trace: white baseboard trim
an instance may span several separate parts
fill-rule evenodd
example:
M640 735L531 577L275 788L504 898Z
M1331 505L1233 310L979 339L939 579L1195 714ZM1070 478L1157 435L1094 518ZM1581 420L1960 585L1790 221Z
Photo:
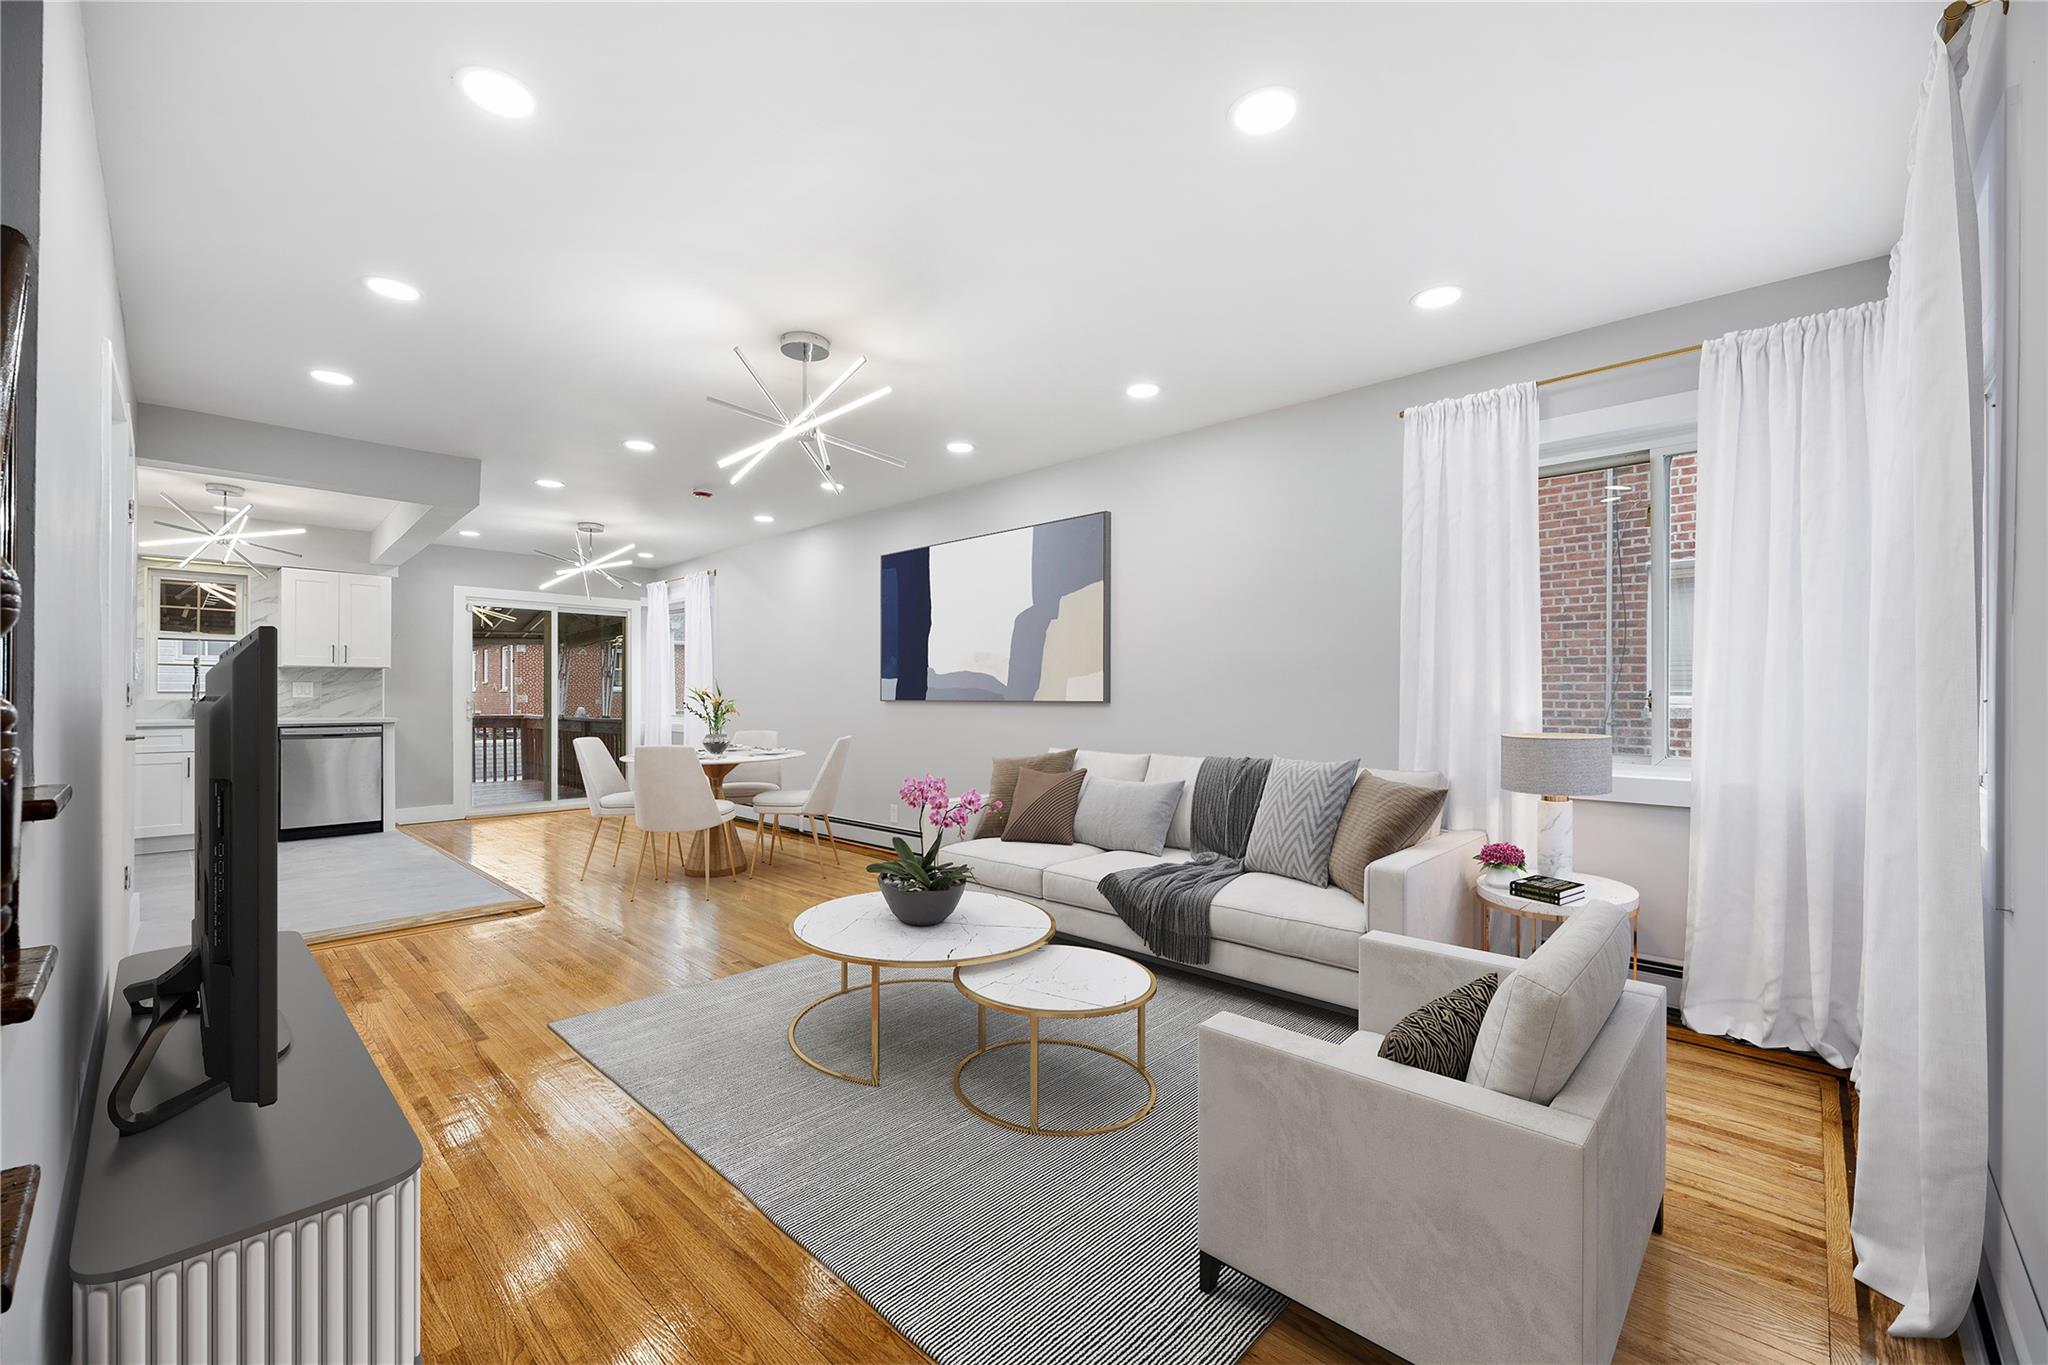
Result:
M396 811L396 824L403 825L449 821L462 818L462 811L455 805L450 803L433 806L401 807Z
M2010 1225L1995 1181L1990 1181L1984 1253L1980 1269L1979 1289L1985 1303L1999 1360L2011 1365L2048 1360L2048 1317Z

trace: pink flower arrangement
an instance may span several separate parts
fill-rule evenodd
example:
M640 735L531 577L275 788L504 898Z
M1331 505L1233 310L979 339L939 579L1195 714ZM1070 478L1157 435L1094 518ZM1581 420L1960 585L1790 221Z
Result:
M1003 805L972 788L958 798L950 796L946 779L928 773L921 778L908 776L899 787L899 799L917 813L921 827L928 824L933 831L929 848L914 848L900 837L893 841L897 857L869 865L868 870L890 878L904 886L927 890L941 890L973 880L971 871L965 865L936 862L946 830L963 830L975 816L984 810L1000 809Z
M1516 845L1506 842L1487 843L1479 852L1475 860L1490 868L1510 868L1526 871L1526 855L1523 849Z

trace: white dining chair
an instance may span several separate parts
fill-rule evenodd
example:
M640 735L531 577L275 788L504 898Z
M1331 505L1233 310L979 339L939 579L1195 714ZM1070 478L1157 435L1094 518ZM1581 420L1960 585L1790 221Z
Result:
M751 806L759 795L781 789L782 766L779 761L738 764L728 774L721 788L724 798L743 806ZM773 749L778 745L778 732L771 730L738 730L731 736L737 745L744 748Z
M657 875L664 876L671 844L687 863L688 851L680 846L680 834L692 834L691 846L714 837L722 838L734 869L744 856L730 826L738 810L734 803L714 797L696 751L688 746L638 746L634 751L634 819L645 834L628 899L637 899L637 888L650 849L658 838ZM706 892L710 891L712 870L708 846L704 858Z
M804 818L808 823L814 844L820 843L819 828L822 821L826 839L830 839L835 862L839 861L839 852L829 816L837 797L851 736L841 736L835 740L810 788L781 790L755 797L753 805L756 812L756 856L761 852L764 818L773 821L771 856L782 835L782 817L787 816Z
M593 833L579 880L586 879L589 863L606 819L619 818L619 829L612 865L617 866L628 818L634 814L634 796L626 779L602 739L595 736L583 736L574 739L573 750L594 824Z

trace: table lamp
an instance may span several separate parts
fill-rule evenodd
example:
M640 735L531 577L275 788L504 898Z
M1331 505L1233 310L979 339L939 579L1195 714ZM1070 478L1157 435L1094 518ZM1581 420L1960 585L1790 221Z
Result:
M1610 793L1612 776L1611 739L1605 734L1510 733L1502 735L1501 784L1505 790L1541 795L1538 814L1537 873L1568 878L1573 869L1571 797Z

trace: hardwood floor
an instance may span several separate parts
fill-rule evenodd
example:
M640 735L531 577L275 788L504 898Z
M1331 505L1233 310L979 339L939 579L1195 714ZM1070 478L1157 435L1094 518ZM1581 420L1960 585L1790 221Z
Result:
M786 925L814 901L871 886L861 853L795 844L753 878L642 883L637 901L627 902L632 841L615 869L601 844L586 883L576 879L591 831L587 815L575 811L414 828L413 832L544 901L533 913L322 945L313 950L427 1148L422 1181L424 1357L431 1361L885 1361L925 1359L924 1354L547 1028L550 1021L799 955ZM1672 1030L1669 1066L1669 1184L1665 1235L1651 1241L1617 1358L1695 1362L1959 1360L1955 1343L1893 1343L1881 1330L1895 1308L1853 1284L1847 1229L1851 1145L1843 1140L1844 1086L1826 1069L1782 1064ZM1387 1360L1367 1342L1317 1315L1292 1307L1245 1357L1254 1362Z

